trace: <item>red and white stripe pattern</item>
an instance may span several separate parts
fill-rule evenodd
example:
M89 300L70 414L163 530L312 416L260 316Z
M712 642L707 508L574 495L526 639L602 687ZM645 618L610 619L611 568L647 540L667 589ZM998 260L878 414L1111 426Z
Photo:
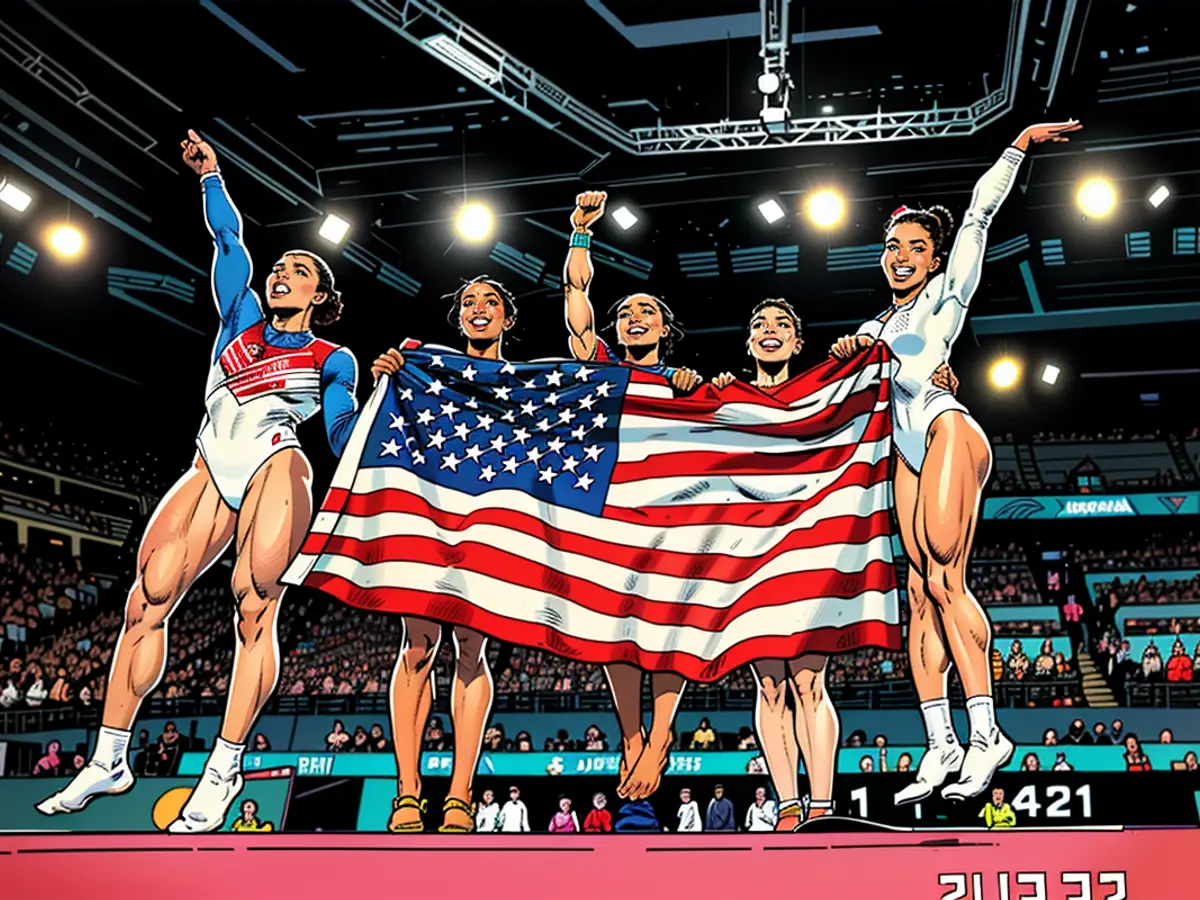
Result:
M687 398L674 399L661 378L635 371L623 403L617 460L601 517L561 508L516 490L492 490L475 496L438 486L401 467L358 467L387 385L379 385L362 415L308 539L284 581L314 587L357 607L406 614L473 628L497 639L592 663L627 662L709 683L756 659L790 659L807 652L837 653L865 646L900 647L900 629L892 545L890 359L880 346L852 361L822 363L770 395L740 382L720 391L708 385Z

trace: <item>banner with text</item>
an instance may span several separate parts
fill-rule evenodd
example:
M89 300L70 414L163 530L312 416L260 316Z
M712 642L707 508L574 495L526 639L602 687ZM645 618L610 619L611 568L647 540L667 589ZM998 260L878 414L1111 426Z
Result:
M984 518L996 520L1053 519L1074 519L1144 516L1200 515L1200 492L1163 493L1126 495L1086 495L1030 497L987 497L984 503Z

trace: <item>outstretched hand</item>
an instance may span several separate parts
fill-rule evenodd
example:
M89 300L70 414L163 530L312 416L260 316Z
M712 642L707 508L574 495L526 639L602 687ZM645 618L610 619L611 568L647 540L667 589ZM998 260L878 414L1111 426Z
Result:
M1079 130L1083 127L1079 121L1073 119L1066 122L1056 123L1047 123L1031 126L1025 130L1014 144L1017 149L1026 151L1031 144L1038 144L1048 142L1064 143L1070 140L1068 135Z
M579 194L576 199L576 207L571 217L571 222L574 229L584 232L603 216L607 199L607 193L600 191L587 191Z
M189 129L187 139L181 141L182 155L183 160L188 167L201 176L217 171L217 162L215 152L210 144L202 139L195 130Z
M386 351L375 360L371 367L371 373L376 383L384 375L394 375L405 363L404 357L398 349L393 348Z

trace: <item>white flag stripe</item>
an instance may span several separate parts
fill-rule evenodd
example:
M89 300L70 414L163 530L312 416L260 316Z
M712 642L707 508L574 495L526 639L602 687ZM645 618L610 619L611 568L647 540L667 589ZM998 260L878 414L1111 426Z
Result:
M609 520L561 507L555 508L523 492L515 490L494 490L487 493L489 507L522 513L564 531L582 534L592 534L630 546L654 547L677 552L696 552L696 547L705 546L717 526L710 524L679 525L668 528ZM760 555L765 548L761 541L779 542L781 526L790 530L810 528L827 519L852 515L865 516L891 509L890 483L874 486L849 485L831 492L806 509L788 526L743 524L720 526L721 546L710 548L710 552L721 552L742 556ZM430 484L409 471L396 467L360 469L354 488L355 494L364 495L388 489L402 490L422 497L436 509L455 515L466 516L482 507L479 497ZM329 533L340 514L330 513L328 519L324 513L312 529L313 533Z
M830 408L838 406L849 396L861 391L874 389L879 381L878 369L874 366L867 366L852 375L824 386L784 408L749 402L728 402L719 407L712 417L714 424L772 425L797 424L827 412Z
M819 598L797 601L781 606L754 608L741 613L721 631L712 632L688 626L654 624L628 616L616 616L589 610L569 600L548 595L545 591L515 586L500 577L437 565L418 563L387 563L365 564L346 556L325 555L313 561L312 572L339 576L363 589L397 585L409 590L454 595L487 612L512 619L547 626L567 636L598 642L630 641L647 652L680 652L711 660L744 641L767 637L786 637L821 628L841 628L872 620L893 625L898 623L896 591L866 592L855 599Z
M454 547L468 541L499 548L526 560L609 589L621 584L625 592L652 601L718 609L726 608L756 587L776 578L821 569L834 569L847 574L860 573L871 560L886 559L893 550L890 533L858 544L843 544L795 549L781 553L748 577L733 583L716 582L704 577L688 578L658 573L634 573L629 568L585 555L557 549L540 538L500 526L477 523L460 532L443 530L424 517L401 513L385 513L371 517L344 516L333 534L359 540L369 540L385 535L432 538Z
M842 466L811 475L780 474L732 476L706 475L655 478L610 485L607 505L635 510L650 507L757 502L764 503L805 501L843 477L846 469L855 464L875 464L888 458L890 454L890 440L859 444Z
M886 412L888 403L877 404L874 411L864 412L849 422L834 435L825 435L802 439L750 433L722 425L709 428L676 420L628 415L623 416L619 432L621 462L635 462L664 453L698 451L779 454L792 454L843 446L861 441L872 415Z

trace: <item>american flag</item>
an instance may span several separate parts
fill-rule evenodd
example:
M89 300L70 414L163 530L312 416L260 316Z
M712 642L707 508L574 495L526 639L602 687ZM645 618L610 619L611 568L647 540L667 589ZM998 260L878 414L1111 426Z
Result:
M662 376L632 366L559 360L524 363L486 360L430 345L405 350L405 367L376 387L357 424L307 540L284 580L318 589L356 607L410 615L473 628L496 639L592 663L626 662L710 682L755 659L790 659L804 652L834 653L870 645L898 648L900 635L890 519L890 361L881 347L846 363L825 362L771 394L740 382L719 391L710 385L679 399Z

